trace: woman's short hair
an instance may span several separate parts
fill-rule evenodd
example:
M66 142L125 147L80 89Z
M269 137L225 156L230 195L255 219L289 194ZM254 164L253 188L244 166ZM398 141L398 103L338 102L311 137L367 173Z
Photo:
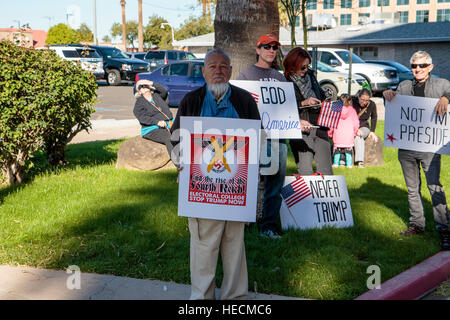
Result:
M410 59L410 63L413 64L414 62L415 61L422 58L426 58L426 63L428 64L432 64L432 59L429 53L428 53L424 51L417 51L412 55Z
M304 62L307 58L308 59L310 64L312 60L310 55L307 51L300 47L296 47L296 48L291 49L284 59L283 61L284 73L285 77L288 78L295 73Z
M360 89L357 93L357 96L360 97L363 95L368 95L366 96L372 97L372 93L369 89L364 88Z

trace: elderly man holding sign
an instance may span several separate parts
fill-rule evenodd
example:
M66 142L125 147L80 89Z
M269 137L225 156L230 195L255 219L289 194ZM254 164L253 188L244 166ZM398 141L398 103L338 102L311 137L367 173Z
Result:
M185 214L190 208L211 212L216 210L231 211L229 207L210 204L192 200L181 202L179 197L179 212L185 212L181 215L189 216L190 246L191 299L215 299L215 276L219 250L221 254L224 274L220 295L220 299L246 299L248 294L248 280L244 241L244 229L245 223L240 220L222 220L218 215L211 218L199 218ZM206 85L185 95L180 104L172 129L172 133L180 128L187 117L206 117L210 120L218 117L220 122L232 124L243 119L252 119L258 129L260 126L260 116L255 101L247 91L229 84L231 73L230 59L227 53L220 49L214 49L206 55L202 72L206 81ZM206 141L200 137L200 146L190 144L194 148L200 148L207 149L211 147L212 151L206 152L211 156L206 164L205 172L212 173L215 169L225 174L231 170L232 163L228 164L226 155L241 147L245 142L227 139L219 141L220 136L214 135L205 146ZM180 174L180 187L186 174L188 178L196 175L204 182L202 167L198 167L198 174L184 170ZM234 185L220 183L221 187L231 189ZM218 201L224 199L210 196L209 201ZM215 187L213 183L205 183L206 186ZM211 194L206 190L198 194ZM250 188L241 192L245 195ZM220 170L214 167L220 163ZM254 189L256 194L256 182L254 182ZM229 192L229 197L233 196L233 192ZM195 162L190 162L191 169ZM174 148L174 154L179 148ZM257 168L255 174L255 181L257 176ZM256 201L253 202L256 210ZM184 150L185 154L190 150Z
M443 188L440 182L441 160L441 155L433 152L427 152L399 149L398 154L398 158L401 164L408 192L408 198L410 214L410 224L407 230L400 234L406 236L424 233L425 229L425 219L420 190L421 186L420 171L420 165L423 168L427 182L427 186L430 192L432 201L434 218L436 226L441 238L441 250L450 250L450 217ZM412 55L410 61L413 74L415 79L402 81L396 91L388 90L383 93L384 98L388 101L393 100L396 94L420 97L434 98L439 99L434 110L435 115L443 115L447 112L450 99L450 81L440 78L432 78L430 74L434 66L430 55L423 51L418 51Z

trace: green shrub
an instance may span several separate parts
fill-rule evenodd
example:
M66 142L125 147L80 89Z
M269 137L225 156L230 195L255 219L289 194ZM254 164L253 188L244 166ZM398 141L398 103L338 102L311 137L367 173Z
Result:
M27 166L34 152L44 145L51 164L65 163L65 146L73 137L77 133L90 127L89 117L94 110L92 106L96 99L96 91L97 87L94 76L77 65L58 57L52 50L36 50L17 46L8 41L0 41L0 166L6 175L9 184L22 183Z

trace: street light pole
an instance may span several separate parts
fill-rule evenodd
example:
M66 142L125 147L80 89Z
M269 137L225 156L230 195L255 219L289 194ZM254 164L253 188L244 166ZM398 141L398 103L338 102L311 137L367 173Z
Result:
M172 36L172 46L176 45L175 44L174 33L173 27L168 23L162 23L161 26L162 29L164 29L164 26L167 25L171 28Z
M97 35L97 28L96 11L96 0L94 0L94 4L93 7L94 5L93 11L94 19L93 23L94 35L94 42L97 46L98 42Z

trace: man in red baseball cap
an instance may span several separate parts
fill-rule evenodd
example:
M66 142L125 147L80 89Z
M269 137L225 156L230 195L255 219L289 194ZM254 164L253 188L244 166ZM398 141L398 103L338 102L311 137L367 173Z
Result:
M261 184L264 184L264 198L262 206L262 216L258 223L258 229L262 235L271 239L277 239L281 238L279 228L279 213L281 205L281 199L280 192L283 187L286 169L287 151L286 139L271 139L267 141L267 152L265 157L270 159L269 165L262 163L260 167L261 180ZM280 43L275 35L271 34L265 34L260 36L256 44L257 62L241 72L236 80L267 81L278 81L283 82L287 81L283 74L278 71L277 58Z

